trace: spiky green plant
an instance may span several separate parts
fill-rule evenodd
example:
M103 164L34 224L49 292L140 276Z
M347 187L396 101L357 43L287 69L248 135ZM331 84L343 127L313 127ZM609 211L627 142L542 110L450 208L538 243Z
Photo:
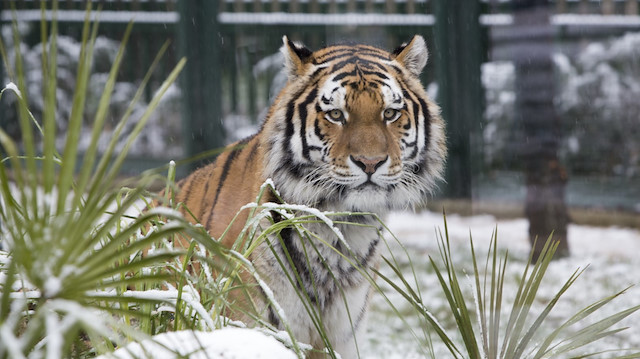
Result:
M551 312L563 295L585 270L577 268L539 314L532 311L535 302L540 300L539 289L545 286L544 279L558 244L549 237L537 262L533 263L531 256L524 269L512 303L505 302L505 276L508 264L508 251L499 256L497 230L493 234L491 245L483 271L478 265L478 260L471 237L470 242L473 271L471 278L474 289L472 293L465 292L458 277L459 267L453 260L445 216L444 233L438 231L441 263L430 257L430 263L435 272L455 322L457 335L452 337L443 326L424 304L419 292L413 289L403 275L396 262L385 260L402 282L401 286L388 277L378 272L379 276L405 298L422 317L424 321L446 346L453 358L490 359L539 359L563 357L582 358L602 356L603 352L589 352L589 344L627 328L610 329L622 320L640 309L640 305L629 308L589 324L584 320L624 293L626 289L597 301L573 314L553 330L544 330L543 325L548 319ZM629 349L615 348L607 353L609 357L623 359L640 358L640 352ZM511 309L505 318L503 310L510 305ZM588 354L575 354L578 349ZM462 345L453 339L459 336ZM473 295L473 302L469 302L469 294Z
M97 144L106 120L109 104L132 25L128 26L108 78L94 119L90 145L78 164L78 145L98 23L90 24L91 2L87 3L73 102L63 153L56 151L57 22L52 20L50 35L45 20L41 25L44 112L42 121L35 119L29 110L17 29L14 21L14 51L16 55L15 72L10 69L4 45L0 42L0 49L12 82L0 91L0 99L5 92L12 91L16 95L23 150L0 128L0 223L1 227L0 256L0 358L15 358L39 356L60 357L112 350L113 343L126 343L125 336L139 337L141 333L152 334L174 323L167 318L158 324L153 314L161 304L179 306L177 318L189 312L199 312L198 320L207 316L197 300L185 300L166 293L160 295L142 294L141 289L161 288L168 282L175 282L182 271L171 270L171 263L178 262L188 254L186 250L162 246L162 242L182 236L206 243L206 249L215 253L219 248L202 229L192 225L177 211L154 209L139 214L145 203L141 199L147 186L158 177L150 173L134 180L118 180L118 173L129 149L163 96L185 65L185 59L180 60L159 89L127 138L124 147L116 154L115 149L122 132L168 44L161 49L118 125L106 151L98 157ZM34 129L42 138L42 154L36 150ZM198 327L195 318L175 325ZM155 246L157 250L143 254L144 250ZM53 1L53 13L57 12L57 1Z

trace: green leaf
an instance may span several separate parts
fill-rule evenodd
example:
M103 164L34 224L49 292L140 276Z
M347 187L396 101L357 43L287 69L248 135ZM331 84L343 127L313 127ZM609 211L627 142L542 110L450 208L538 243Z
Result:
M76 164L79 139L84 112L84 108L91 67L94 43L97 35L98 24L96 21L91 30L91 36L89 40L89 19L91 12L91 2L86 2L85 20L82 33L81 48L77 71L75 88L71 111L63 154L64 161L61 167L57 188L58 192L57 213L63 213L67 204L67 196L71 189Z
M108 109L116 81L116 79L124 54L127 43L133 27L133 22L130 22L125 30L119 49L112 66L99 102L92 128L91 140L89 146L85 152L81 171L74 201L75 203L73 207L79 207L81 197L84 193L91 174L94 168L94 163L97 151L97 147L107 116Z

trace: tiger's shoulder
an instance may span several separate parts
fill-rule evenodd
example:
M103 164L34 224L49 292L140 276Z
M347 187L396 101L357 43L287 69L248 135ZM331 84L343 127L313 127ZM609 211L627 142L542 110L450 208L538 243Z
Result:
M264 164L264 152L260 136L255 135L227 146L221 154L211 163L196 170L178 183L175 198L176 203L180 203L182 210L191 221L202 224L214 238L219 238L231 223L230 239L231 243L235 240L234 233L239 233L245 223L247 216L242 214L232 223L237 212L243 205L255 201L261 186L265 179L263 174Z

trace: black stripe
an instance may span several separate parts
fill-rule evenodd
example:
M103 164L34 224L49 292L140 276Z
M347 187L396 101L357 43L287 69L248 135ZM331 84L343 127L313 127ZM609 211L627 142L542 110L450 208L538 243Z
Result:
M319 122L316 118L314 121L314 130L315 134L320 140L324 142L324 138L325 136L326 135L322 134L319 124Z
M319 57L314 60L319 61L326 62L326 58L331 55L332 56L336 55L337 53L344 52L349 52L353 53L354 49L352 47L344 46L336 46L332 49L327 51Z
M187 181L190 177L191 179L191 181L187 183L187 186L182 188L181 191L182 193L180 194L184 194L184 201L186 202L190 196L193 188L193 184L197 178L197 172L196 172L186 179Z
M324 104L329 105L331 103L331 99L329 98L324 97L324 94L321 99L321 100ZM317 108L318 112L321 112L322 111L318 106Z
M287 108L285 116L285 121L286 125L285 132L285 137L282 146L282 151L285 155L285 163L290 163L293 159L293 157L290 148L291 139L294 133L294 127L293 118L295 110L295 103L301 95L306 89L303 88L297 92L287 104Z
M353 57L349 57L345 60L343 60L332 65L331 70L332 73L335 72L341 71L343 67L349 64L353 64L359 58L351 56Z
M219 196L222 188L227 177L232 163L235 159L236 155L243 151L241 149L233 149L228 155L225 161L218 181L218 185L216 190L216 194L213 202L212 209L215 208ZM209 222L206 227L209 228ZM211 216L209 220L210 221L213 216Z
M419 132L418 127L419 123L420 111L421 109L423 111L424 121L424 147L421 152L422 154L427 148L428 138L430 134L428 115L429 116L427 105L424 99L419 96L414 92L407 88L405 96L409 96L413 102L415 127L416 129L415 141L417 144L419 137ZM411 157L415 157L417 154L415 151L417 151L417 146L414 150L414 152ZM403 88L403 92L405 91Z
M289 149L290 140L294 133L293 115L295 110L295 100L297 99L297 95L294 99L287 104L287 110L285 116L286 127L285 132L285 136L284 149L287 150Z
M418 144L419 134L418 124L419 120L419 107L418 103L414 102L413 101L413 106L414 116L413 116L415 131L415 135L414 144ZM414 158L417 154L418 147L416 146L415 146L411 155L410 154L410 158Z
M323 68L317 68L310 76L313 80L316 76L317 77L323 72L327 69L325 68L321 67Z
M249 148L249 152L246 159L244 161L245 165L243 166L242 177L243 179L246 175L246 173L249 168L251 168L251 164L250 164L253 160L257 151L257 148L259 144L259 141L255 141L253 145Z
M355 321L353 326L353 330L349 331L353 336L353 333L357 332L357 331L359 327L362 323L365 316L368 310L368 305L370 301L371 292L373 291L369 290L367 293L364 306L361 308Z
M293 163L293 159L290 154L286 154L278 167L275 171L276 172L284 171L288 173L295 178L299 179L305 176L308 171L307 168L311 167L310 165L306 165L301 163Z
M401 68L395 65L390 65L393 70L398 74L396 75L402 75L402 71Z
M358 73L362 75L371 75L376 76L385 80L388 80L389 78L387 75L381 72L375 71L364 70L360 68L357 68L352 71L342 73L337 75L332 78L333 81L338 81L348 76L356 76ZM377 80L373 80L371 81L375 81Z
M355 76L356 74L355 68L353 71L348 72L344 72L337 75L332 78L333 81L338 81L348 76Z
M268 321L275 327L279 329L281 324L280 320L272 306L268 302L268 297L266 293L262 287L258 286L262 295L265 299L267 301L268 317Z
M375 253L377 247L380 241L380 238L376 238L376 239L370 242L367 252L364 256L355 258L360 268L361 268L366 270L369 263ZM358 269L355 265L350 265L346 271L340 268L341 272L346 275L350 275ZM349 280L353 278L346 279ZM336 249L338 248L336 245Z
M284 228L279 233L282 240L283 249L290 258L294 268L302 280L303 283L308 283L310 279L310 275L306 260L305 259L305 255L298 250L295 246L293 232L292 228ZM300 289L300 283L296 281L298 289ZM285 257L284 259L289 263L289 262Z
M336 60L341 58L348 57L353 57L354 55L354 51L352 50L346 50L339 53L337 52L333 55L325 58L320 61L317 62L317 64L325 64Z
M417 143L415 141L413 142L409 142L404 139L401 140L403 144L405 144L406 147L415 147ZM415 150L414 151L415 153Z
M431 118L426 101L422 98L418 97L423 113L424 119L424 146L423 151L427 151L430 138L430 123Z
M381 71L385 72L389 72L387 67L386 66L381 64L377 62L370 62L369 64L370 66L378 68Z
M362 73L366 75L372 75L377 76L383 79L388 80L389 78L387 75L381 72L375 71L362 70Z
M249 163L252 161L257 152L259 141L255 141L253 145L249 150L249 154L248 154L246 162Z
M390 60L390 57L382 52L378 52L370 50L361 50L356 52L359 57L360 55L373 57L379 60Z
M376 238L375 240L371 241L369 245L368 250L364 257L359 260L359 263L362 268L365 269L375 252L378 245L380 241L380 238Z
M306 127L307 107L310 103L314 101L317 95L318 89L314 87L309 93L303 102L298 105L298 109L300 122L300 136L302 144L303 157L310 161L311 161L309 154L310 147L307 145L306 134Z
M403 83L399 83L401 87L404 96L406 100L412 101L414 114L413 119L414 124L412 125L415 127L416 131L414 142L410 144L413 145L417 144L419 135L418 127L419 119L419 106L417 101L421 101L422 99L414 93L409 90ZM417 154L417 145L413 150L413 151L409 158L414 158ZM407 129L405 125L406 130Z
M202 220L203 218L204 213L205 209L205 204L206 200L208 197L208 191L211 180L211 175L207 180L205 185L204 192L203 192L200 204L200 212L198 216L198 220Z

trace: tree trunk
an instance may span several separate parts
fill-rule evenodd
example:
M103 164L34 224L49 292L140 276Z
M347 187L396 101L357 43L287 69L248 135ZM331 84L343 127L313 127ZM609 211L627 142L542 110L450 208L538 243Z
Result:
M565 200L566 171L558 160L558 152L561 136L558 116L554 107L554 78L552 57L554 29L550 23L551 8L546 0L515 1L516 10L514 20L513 39L518 48L515 52L516 88L518 118L523 128L524 137L520 153L524 166L527 189L525 211L530 223L529 234L534 260L538 258L549 236L553 233L553 240L560 242L555 257L565 256L569 254L567 238L568 212Z

